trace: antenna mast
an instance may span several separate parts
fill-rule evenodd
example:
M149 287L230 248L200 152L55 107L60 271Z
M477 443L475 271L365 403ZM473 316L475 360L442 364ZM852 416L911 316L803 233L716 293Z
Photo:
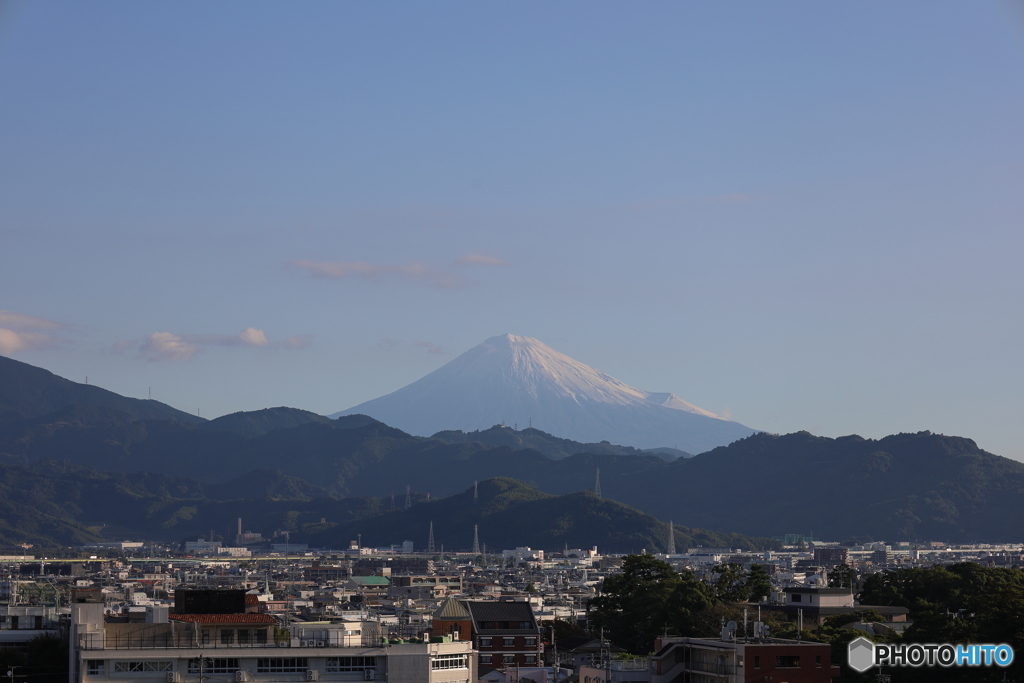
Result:
M473 555L480 555L480 547L478 533L478 525L474 524L474 535L472 551Z
M427 551L428 554L433 554L435 551L435 543L434 539L433 524L431 520L429 527L429 531Z
M600 480L600 470L601 469L597 468L596 472L594 492L598 498L603 500L601 489Z
M674 534L674 525L671 519L669 525L668 535L667 554L670 555L675 555L676 553Z

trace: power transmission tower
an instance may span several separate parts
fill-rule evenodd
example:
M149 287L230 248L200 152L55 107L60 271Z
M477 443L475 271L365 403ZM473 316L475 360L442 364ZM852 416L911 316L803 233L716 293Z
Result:
M676 554L675 542L674 537L674 526L672 521L670 519L669 526L669 534L667 548L667 554L672 555Z
M474 525L474 535L472 551L473 555L480 555L480 547L478 533L478 525Z
M429 532L427 549L427 553L432 555L435 551L435 543L434 539L433 524L431 520L429 527Z
M596 495L599 499L603 499L600 482L600 470L601 469L597 468L596 473L595 483L595 487L594 491Z
M473 497L474 503L475 505L478 499L478 482L474 480L474 490Z
M407 509L411 507L411 487L407 484L406 491L405 508Z

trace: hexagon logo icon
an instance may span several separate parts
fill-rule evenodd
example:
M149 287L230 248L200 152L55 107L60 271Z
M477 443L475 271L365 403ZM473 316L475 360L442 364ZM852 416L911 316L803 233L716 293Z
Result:
M858 672L863 672L874 666L874 644L869 640L863 637L858 637L850 642L848 646L848 663L851 668Z

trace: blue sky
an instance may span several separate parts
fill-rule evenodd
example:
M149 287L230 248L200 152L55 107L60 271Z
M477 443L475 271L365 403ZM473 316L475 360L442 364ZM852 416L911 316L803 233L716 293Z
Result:
M280 404L332 413L404 386L490 336L508 332L534 337L637 388L668 392L759 429L872 436L923 429L971 437L993 452L1024 460L1023 268L1024 231L1024 12L1018 2L632 3L142 3L0 2L0 311L0 353L129 395L153 397L208 417Z

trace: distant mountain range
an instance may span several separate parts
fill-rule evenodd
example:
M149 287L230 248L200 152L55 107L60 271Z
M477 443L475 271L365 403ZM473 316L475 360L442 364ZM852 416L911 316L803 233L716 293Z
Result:
M693 457L670 460L623 445L572 442L541 431L498 426L475 432L444 432L433 438L415 437L362 414L332 419L283 406L203 421L158 403L93 392L44 371L0 358L0 396L7 408L0 416L0 542L78 542L103 536L145 535L166 540L209 531L232 534L239 515L256 531L286 530L313 538L325 533L403 536L424 518L392 512L392 495L402 509L407 485L414 505L432 499L430 510L445 510L438 499L461 495L475 483L510 477L531 490L530 501L566 500L600 516L606 512L580 493L594 488L598 469L606 505L616 501L648 516L714 532L763 537L799 532L831 540L941 540L955 542L1010 542L1020 540L1016 522L1024 513L1024 464L982 451L972 440L923 432L869 440L854 435L833 440L802 432L783 436L759 433ZM655 548L657 536L637 521L636 537L624 526L601 542ZM531 521L520 530L538 546L555 540L550 528ZM464 533L471 516L454 518L452 545ZM521 538L498 524L489 533L492 540ZM596 533L586 522L573 521L570 528ZM507 519L533 520L524 508ZM557 537L576 545L587 541L563 534ZM151 410L172 417L153 420ZM642 520L624 513L617 520Z
M490 446L506 446L516 449L529 449L537 451L553 459L561 459L577 453L586 453L600 455L657 455L667 460L673 460L680 457L692 457L691 453L671 448L641 449L613 444L606 442L582 444L568 439L563 439L533 428L519 430L503 425L495 425L489 429L466 432L459 430L438 432L430 438L450 443L479 443Z
M504 335L489 339L426 376L394 392L330 416L365 414L410 433L424 436L443 431L485 429L499 423L528 425L562 437L586 443L606 441L642 448L675 448L690 453L703 452L753 434L754 430L719 417L670 393L657 393L639 390L554 350L538 340L524 336Z

